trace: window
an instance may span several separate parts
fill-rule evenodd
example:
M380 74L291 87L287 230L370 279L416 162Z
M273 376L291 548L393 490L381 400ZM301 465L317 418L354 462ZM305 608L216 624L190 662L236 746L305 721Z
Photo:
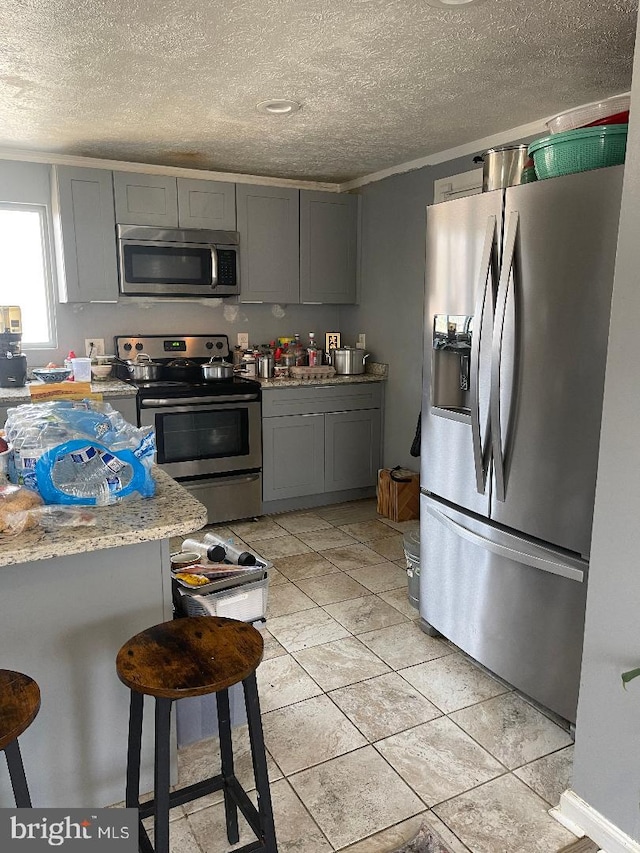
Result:
M0 303L6 305L17 305L21 308L23 333L22 338L23 345L32 348L56 348L55 331L52 307L52 288L47 219L47 209L45 205L14 204L0 204Z

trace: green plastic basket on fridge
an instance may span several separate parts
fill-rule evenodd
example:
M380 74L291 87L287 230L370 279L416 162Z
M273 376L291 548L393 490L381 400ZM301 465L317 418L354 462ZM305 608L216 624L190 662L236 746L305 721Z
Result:
M533 158L538 179L545 179L598 168L623 164L625 160L628 124L620 124L584 128L553 134L535 141L528 147L528 153Z

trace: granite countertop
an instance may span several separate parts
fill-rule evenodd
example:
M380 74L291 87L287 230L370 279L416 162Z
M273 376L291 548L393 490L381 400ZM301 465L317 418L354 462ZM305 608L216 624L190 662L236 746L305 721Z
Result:
M94 393L101 393L106 400L111 397L136 396L136 388L130 384L114 378L103 381L91 381L91 391ZM45 383L39 381L33 380L24 387L20 388L0 388L0 404L18 405L31 402L29 389L29 385L33 385L39 387L46 387Z
M60 528L53 532L46 532L38 527L13 537L0 537L0 566L11 565L80 553L89 553L98 549L109 548L187 535L207 524L207 512L205 507L180 485L159 468L154 467L153 474L156 484L156 494L153 498L125 500L110 506L85 508L97 517L95 526Z
M335 375L327 379L272 378L268 379L257 377L264 390L274 388L309 386L313 385L324 386L378 382L385 381L388 377L388 364L371 362L366 364L365 374Z

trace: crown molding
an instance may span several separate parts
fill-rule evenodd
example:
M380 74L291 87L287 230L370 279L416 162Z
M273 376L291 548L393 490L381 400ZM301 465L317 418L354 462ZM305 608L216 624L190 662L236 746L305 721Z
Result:
M269 186L275 186L334 192L340 192L340 185L336 183L300 180L214 171L112 160L21 149L0 148L0 160L7 160L109 170L146 174L170 176L200 180L214 180L227 182Z
M548 131L545 124L545 119L536 121L476 140L408 162L340 184L340 192L346 192L384 179L396 175L435 165L466 156L473 155L499 145L504 145L535 134L547 135Z

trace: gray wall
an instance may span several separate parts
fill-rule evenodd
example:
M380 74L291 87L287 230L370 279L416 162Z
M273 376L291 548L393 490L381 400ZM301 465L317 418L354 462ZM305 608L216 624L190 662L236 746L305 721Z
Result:
M640 481L638 474L640 452L640 396L638 392L637 359L629 344L636 340L640 316L640 288L637 281L640 268L640 68L640 53L635 54L631 115L614 286L590 569L581 688L578 710L573 791L634 839L640 842L640 681L631 683L625 692L619 676L623 671L640 666Z
M281 336L290 336L299 331L303 342L307 343L309 330L315 332L318 340L324 341L324 332L340 329L337 306L282 306L285 313L283 318L274 317L271 305L238 305L238 319L225 319L225 313L237 307L230 303L211 307L200 302L157 302L141 303L134 299L129 302L122 300L115 305L103 304L72 305L62 304L57 305L58 348L55 354L57 361L64 357L71 347L79 355L84 353L84 339L92 336L104 338L107 351L113 351L113 336L117 334L191 334L205 333L228 334L231 348L236 344L237 332L249 332L250 343L261 344ZM28 364L33 367L54 359L49 351L27 352Z
M383 463L386 468L400 465L419 471L419 460L411 457L410 450L421 405L425 255L426 206L433 202L433 180L477 168L472 155L433 167L427 167L365 186L358 192L361 196L361 252L359 304L341 310L342 336L354 340L358 333L365 332L367 348L379 360L389 364L390 376L385 395Z

